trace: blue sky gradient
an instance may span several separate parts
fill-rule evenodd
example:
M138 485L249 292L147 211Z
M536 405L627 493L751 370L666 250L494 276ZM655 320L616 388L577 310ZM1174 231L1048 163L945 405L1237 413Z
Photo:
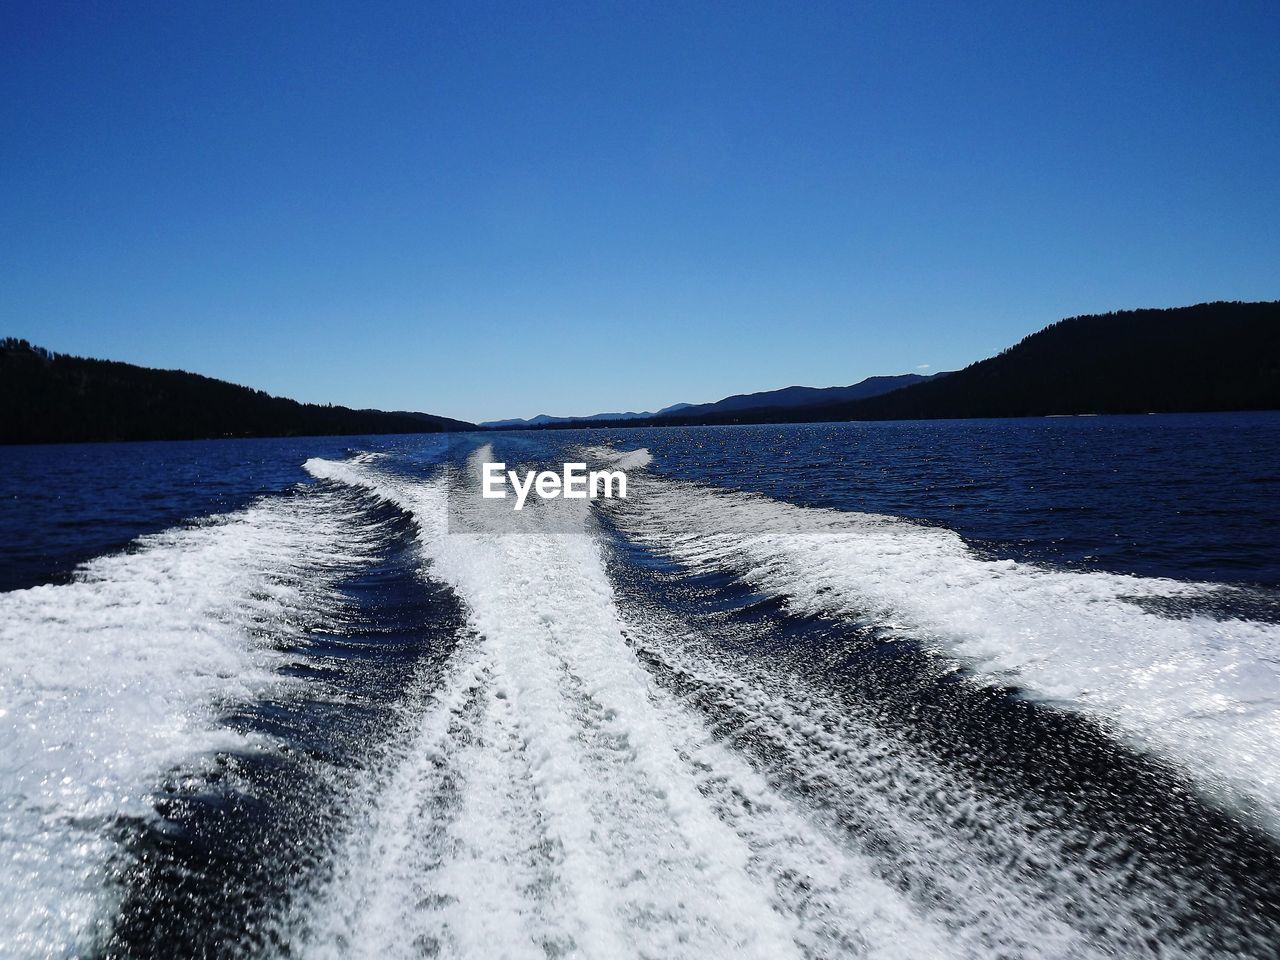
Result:
M793 384L842 385L869 375L961 367L1062 316L1121 308L1280 297L1280 5L1258 4L448 4L28 4L0 7L0 330L60 351L198 371L304 400L429 411L471 419L641 409Z

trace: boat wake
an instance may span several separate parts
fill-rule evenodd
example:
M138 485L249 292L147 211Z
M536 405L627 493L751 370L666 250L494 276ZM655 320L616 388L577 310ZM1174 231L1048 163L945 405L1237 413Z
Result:
M236 513L141 539L127 552L88 563L70 584L0 594L0 687L8 737L0 746L5 877L0 943L22 955L96 954L354 957L1163 958L1267 956L1280 937L1280 852L1270 815L1278 795L1275 625L1210 615L1213 587L983 560L953 533L884 517L811 509L653 474L647 452L584 448L577 457L630 472L627 501L529 500L523 510L474 496L488 445L461 459L423 464L365 455L305 463L314 482ZM271 759L170 818L159 795L231 753ZM213 855L193 839L203 832L231 838ZM196 910L201 936L181 932ZM254 860L242 870L212 861Z
M450 586L467 610L467 634L443 676L432 677L400 752L368 786L366 811L355 816L326 876L294 905L289 939L303 956L543 956L982 957L1202 956L1259 949L1275 931L1269 918L1198 929L1193 918L1206 902L1225 912L1250 908L1190 876L1165 876L1119 836L1095 836L1068 811L994 792L805 677L743 655L691 619L618 593L616 578L630 575L595 507L580 501L532 501L517 519L503 503L456 499L454 490L475 487L480 464L494 457L483 447L463 466L422 481L380 472L375 465L309 461L317 478L360 487L415 517L424 575ZM665 486L615 510L609 520L636 538L692 561L697 542L718 561L715 515ZM641 469L648 458L632 453L627 468Z
M1220 794L1226 803L1251 805L1260 816L1280 823L1280 699L1280 623L1221 618L1213 613L1213 596L1231 588L1105 573L1053 570L1013 561L980 558L956 533L895 518L797 506L758 496L650 476L636 479L632 498L614 506L615 521L627 534L692 569L728 571L769 596L783 600L792 614L829 616L864 624L955 657L974 675L1095 718L1137 746L1179 764L1209 792Z
M36 956L86 952L108 940L129 855L117 841L120 823L154 818L153 796L164 782L196 774L216 752L261 747L221 721L224 709L287 683L280 672L290 659L287 648L333 605L332 584L340 573L367 560L375 533L348 524L331 496L269 498L231 515L142 538L126 553L99 558L79 569L73 583L0 593L0 715L6 725L0 755L5 787L0 802L0 860L4 865L4 897L0 899L0 943L19 956Z
M584 956L832 956L948 956L944 932L914 916L908 902L860 859L829 838L747 765L714 742L704 725L650 678L628 641L585 503L561 502L562 509L579 511L584 534L538 533L541 522L563 530L564 517L527 509L524 529L511 533L509 510L495 504L492 535L479 506L469 532L442 534L449 480L404 483L360 467L310 462L316 476L359 483L418 517L426 572L454 587L469 609L471 635L426 709L409 750L338 858L340 868L303 919L305 941L314 955Z

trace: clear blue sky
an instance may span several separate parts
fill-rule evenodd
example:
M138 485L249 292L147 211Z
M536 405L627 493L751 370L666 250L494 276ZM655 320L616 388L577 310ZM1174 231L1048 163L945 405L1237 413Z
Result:
M62 3L11 0L0 8L0 328L60 351L194 370L306 400L425 410L474 419L646 408L792 384L841 385L875 374L961 367L1064 315L1126 307L1280 297L1280 6L1275 3L864 4L438 3Z

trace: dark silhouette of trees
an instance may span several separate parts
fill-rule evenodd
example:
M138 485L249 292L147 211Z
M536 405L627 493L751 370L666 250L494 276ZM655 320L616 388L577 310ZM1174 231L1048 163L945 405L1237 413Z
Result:
M1001 417L1280 409L1280 302L1214 302L1179 308L1134 310L1074 317L1056 322L994 356L952 373L866 399L793 408L776 407L695 415L680 412L658 419L595 423L590 426L629 427L675 425Z
M1030 336L997 355L943 378L874 398L808 412L817 420L951 418L1280 409L1280 302L1215 302L1180 308L1125 311L1063 319Z
M329 405L305 404L185 371L152 369L119 362L60 355L15 338L0 339L0 443L27 443L135 440L437 432L471 425L425 414L394 414Z

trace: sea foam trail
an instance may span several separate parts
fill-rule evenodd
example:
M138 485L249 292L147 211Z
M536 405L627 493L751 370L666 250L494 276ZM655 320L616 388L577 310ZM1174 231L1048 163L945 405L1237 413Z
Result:
M218 723L219 707L279 682L273 671L283 660L276 647L298 633L305 618L324 602L325 572L361 558L359 537L341 536L331 507L315 497L272 498L207 523L143 537L127 552L95 559L78 570L73 583L0 593L0 889L0 946L24 957L82 954L109 933L122 855L110 837L121 818L153 816L151 797L162 776L215 750L245 747L245 741Z
M744 618L716 603L699 611L696 596L715 597L716 589L682 573L633 564L631 547L615 556L619 601L633 647L653 676L701 714L719 741L718 752L731 744L777 790L802 803L808 828L826 828L875 858L877 874L893 880L932 923L945 926L960 954L979 957L1187 957L1268 955L1277 933L1276 917L1263 872L1238 872L1209 863L1207 851L1185 860L1151 847L1149 830L1172 842L1180 831L1158 806L1146 806L1136 824L1111 817L1087 804L1087 770L1078 791L1055 792L1016 778L995 737L975 745L979 756L954 755L918 738L918 727L900 721L915 714L913 698L890 691L887 701L849 684L850 676L829 669L848 654L801 643L787 652L785 613ZM707 763L707 782L718 783L717 763Z
M533 503L514 521L508 504L473 501L467 517L450 512L450 534L444 535L449 480L409 481L379 474L368 465L311 461L306 466L317 477L359 485L418 517L426 574L451 585L468 607L472 638L461 644L367 815L357 817L345 846L337 851L332 881L312 901L301 922L299 952L314 956L607 957L951 956L949 940L858 858L825 835L744 763L716 746L698 717L652 681L628 644L587 506L581 502ZM541 533L566 529L565 510L577 515L583 534Z
M1274 824L1280 810L1280 666L1280 625L1242 620L1220 620L1193 613L1176 619L1153 612L1159 601L1207 599L1220 587L1104 573L1059 571L1013 561L981 559L955 533L890 517L797 506L760 496L637 473L629 500L616 502L612 512L621 530L691 568L731 571L766 594L785 599L793 612L844 617L885 627L967 660L975 673L1091 714L1136 744L1181 765L1211 793L1256 807Z

